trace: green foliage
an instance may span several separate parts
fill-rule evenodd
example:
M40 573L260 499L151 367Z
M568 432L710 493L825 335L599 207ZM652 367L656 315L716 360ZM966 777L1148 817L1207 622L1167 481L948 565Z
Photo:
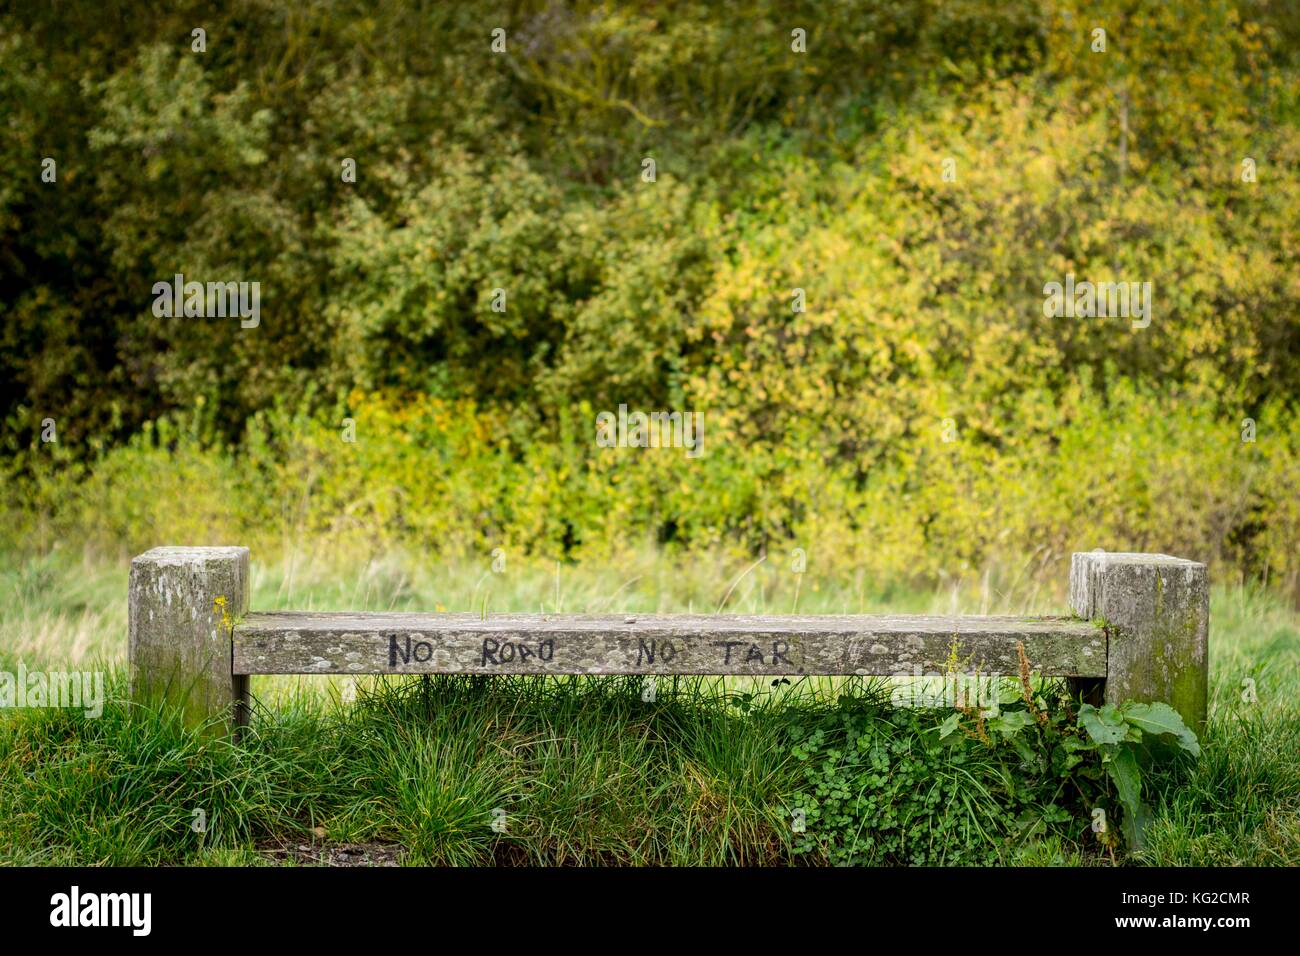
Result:
M1127 814L1139 798L1135 751L1111 743L1082 747L1057 712L1005 708L997 718L944 733L928 712L892 707L877 695L844 696L831 708L812 695L747 694L748 706L698 680L684 680L647 710L634 680L428 679L363 684L355 707L344 708L302 698L280 713L263 710L240 746L182 727L177 715L125 707L117 683L101 719L58 711L26 713L1 721L0 860L39 850L40 862L136 865L191 861L328 834L336 841L398 842L411 863L473 865L490 861L772 864L802 859L839 865L986 865L1015 858L1039 842L1065 840L1094 855L1098 847L1086 838L1089 809L1106 800L1099 783L1108 771ZM1180 732L1176 716L1132 706L1124 708L1132 744L1148 734ZM492 810L506 810L506 831L492 830ZM787 835L793 810L805 813L805 827Z
M454 557L486 554L499 545L542 558L606 560L644 542L660 541L684 555L723 550L741 556L805 546L818 573L839 581L956 578L992 563L1063 581L1062 556L1106 542L1113 549L1170 551L1245 566L1263 558L1279 581L1294 582L1300 570L1292 544L1300 533L1300 506L1288 492L1300 478L1300 420L1269 408L1258 413L1259 442L1241 443L1239 424L1146 390L1117 385L1108 404L1078 388L1069 412L1051 412L1050 427L1000 453L967 437L945 445L936 427L865 474L794 445L740 444L722 423L706 414L703 456L692 460L681 450L595 449L592 424L601 406L583 403L564 411L557 434L541 440L529 413L417 394L354 391L334 408L312 414L290 400L252 418L236 447L220 439L210 404L150 423L128 440L85 463L64 444L40 446L31 457L0 462L27 504L2 532L15 545L90 537L99 547L137 553L165 539L180 544L235 539L267 554L304 538L378 554L401 545ZM344 442L344 419L354 420L356 442Z
M804 786L795 797L794 808L806 814L806 834L796 837L795 852L817 852L838 865L987 865L1019 856L1031 841L1096 838L1093 850L1117 846L1108 824L1093 825L1111 801L1107 779L1124 814L1119 816L1130 849L1143 849L1143 828L1153 815L1142 797L1143 767L1152 765L1151 743L1172 736L1182 750L1199 757L1200 745L1175 712L1165 704L1081 705L1076 719L1067 699L1032 693L1026 685L1017 704L989 714L973 709L953 711L938 726L926 712L884 707L880 700L841 698L839 712L794 731L793 754L803 765Z
M0 14L0 160L16 173L0 185L0 404L6 534L19 541L80 534L116 547L235 534L281 538L301 530L437 547L512 543L538 554L603 555L642 539L746 553L812 540L831 566L878 576L941 576L1007 559L1106 547L1175 551L1300 588L1300 506L1289 491L1300 479L1300 353L1296 349L1300 146L1295 19L1284 2L1219 3L817 2L659 0L631 8L591 2L387 3L372 11L338 0L215 7L80 2L54 9L28 4ZM704 411L706 455L600 453L592 440L594 414L618 406ZM175 275L261 282L263 323L153 317L151 287ZM1043 317L1042 286L1065 277L1152 283L1152 325ZM356 446L336 440L342 417L358 420ZM45 417L59 423L57 448L37 439ZM492 26L507 29L508 53L489 51ZM38 178L45 156L58 159L57 185ZM1095 23L1109 31L1105 54L1089 49ZM192 52L189 31L202 22L209 49ZM807 29L808 53L790 50L794 28ZM1258 162L1259 182L1240 181L1245 157ZM657 160L657 182L641 180L643 158ZM357 160L357 182L341 181L343 159ZM1256 442L1241 441L1244 418L1258 423ZM792 290L805 290L807 311L792 311Z
M820 851L835 865L936 864L968 865L992 863L997 853L987 834L1001 831L997 818L1005 809L991 794L982 772L993 768L977 765L972 775L967 753L928 741L916 714L899 711L862 715L842 714L839 726L813 726L791 748L795 757L804 763L806 790L795 796L794 809L805 813L807 832L796 837L796 852Z
M1032 711L1021 687L1002 687L998 716L979 720L974 712L892 711L882 694L837 679L805 680L775 687L739 679L661 681L657 703L647 705L636 680L536 679L362 681L356 704L334 709L339 684L326 677L255 677L255 733L240 750L194 734L163 715L124 707L119 677L102 718L86 719L80 711L0 711L0 860L9 863L251 863L283 844L398 841L419 848L411 862L733 864L827 861L856 838L851 821L831 830L819 819L802 836L812 846L797 854L790 809L813 806L817 780L839 783L838 813L848 814L863 777L874 772L855 746L864 729L894 767L922 765L938 801L924 805L914 793L894 794L913 824L906 834L866 827L862 835L932 859L993 859L1014 865L1296 865L1300 852L1294 808L1300 800L1300 617L1269 591L1218 583L1212 593L1211 707L1197 760L1167 759L1182 752L1171 735L1144 736L1140 794L1150 810L1139 853L1124 846L1116 786L1094 741L1046 687L1031 686ZM62 549L34 557L11 554L0 562L0 668L111 670L125 659L126 567ZM478 607L485 563L440 565L419 552L332 563L319 552L280 562L255 559L253 607L463 611ZM721 562L672 566L656 555L628 564L565 565L559 596L553 563L516 561L514 555L492 593L491 612L548 609L615 613L714 607L738 571ZM854 584L823 581L810 567L799 608L811 613L982 609L968 594L955 609L950 591L858 595ZM738 589L728 609L758 613L791 607L775 573L762 589ZM221 823L201 835L190 828L197 807L219 811ZM509 807L509 834L490 831L490 809ZM1099 808L1112 824L1103 835L1090 829ZM964 770L975 778L959 790L952 779ZM1129 713L1140 726L1153 718L1138 707ZM772 569L769 560L746 578L746 585ZM833 700L844 692L854 699L837 710Z
M1064 764L1048 761L1049 747L1029 730L1037 724L1024 710L1004 709L987 721L977 713L954 712L937 725L929 712L889 707L869 694L866 698L841 698L839 711L807 727L796 728L792 753L803 765L804 787L794 797L794 807L805 813L807 832L796 837L795 852L823 854L836 865L988 865L999 861L1027 841L1056 833L1078 839L1086 811L1078 785L1077 760Z
M1142 765L1151 745L1165 737L1172 737L1178 748L1198 758L1201 750L1195 734L1185 726L1180 715L1165 703L1150 704L1127 701L1121 705L1105 704L1099 709L1089 704L1080 706L1079 725L1086 731L1091 746L1101 754L1103 765L1113 782L1124 813L1122 823L1130 846L1139 850L1144 847L1146 827L1151 813L1143 799Z

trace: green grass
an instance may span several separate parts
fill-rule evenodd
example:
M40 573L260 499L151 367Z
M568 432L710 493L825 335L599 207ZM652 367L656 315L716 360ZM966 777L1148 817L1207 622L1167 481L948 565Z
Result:
M1297 616L1266 591L1216 587L1212 599L1212 710L1199 762L1159 767L1150 779L1154 817L1142 855L1109 854L1088 831L1087 781L1034 777L1005 746L936 750L933 733L946 711L891 711L885 682L827 679L774 686L764 679L661 679L655 702L644 702L639 678L500 678L362 679L355 702L345 704L333 679L257 678L254 689L260 702L251 731L239 746L185 729L171 716L134 708L124 701L125 565L57 554L5 559L0 627L0 668L104 669L111 673L111 700L100 719L54 710L0 711L0 864L242 865L268 862L275 846L395 842L410 864L773 865L835 862L1081 864L1300 864L1300 640ZM489 610L714 610L749 563L703 562L694 574L647 553L616 569L561 568L557 591L554 566L512 567L501 577L472 564L436 568L398 557L384 562L290 561L255 566L254 607L469 609L488 596ZM1002 588L994 574L932 592L825 586L809 577L801 583L800 610L1042 611L1060 609L1060 596L1030 583ZM866 729L889 770L879 780L850 774L847 798L872 808L844 818L835 844L820 822L801 837L791 826L791 808L842 778L829 771ZM780 571L762 565L731 591L727 611L788 610L794 594ZM891 792L885 782L914 774L917 784ZM799 755L814 734L822 742L809 759ZM1255 702L1242 700L1245 679L1254 680ZM504 811L504 833L492 829L493 810ZM205 815L206 832L194 830L195 811Z

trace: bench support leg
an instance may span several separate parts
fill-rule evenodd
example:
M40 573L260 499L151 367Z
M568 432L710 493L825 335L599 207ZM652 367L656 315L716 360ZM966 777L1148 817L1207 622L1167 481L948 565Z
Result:
M1143 702L1166 702L1179 712L1187 726L1200 734L1204 729L1208 691L1208 587L1204 564L1157 554L1110 553L1099 551L1073 554L1069 597L1075 614L1087 620L1101 619L1106 625L1108 640L1107 675L1103 700L1116 705L1130 699Z
M128 646L131 700L140 704L179 706L188 726L209 723L217 731L227 730L244 715L248 680L232 675L232 637L234 623L248 611L249 549L239 547L156 548L133 559L130 574Z

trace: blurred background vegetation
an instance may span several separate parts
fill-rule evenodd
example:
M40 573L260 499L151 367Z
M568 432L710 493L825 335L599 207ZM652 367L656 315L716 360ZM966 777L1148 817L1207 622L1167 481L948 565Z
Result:
M8 5L0 16L0 402L4 507L0 547L22 550L75 541L118 556L159 544L240 543L480 556L496 546L540 560L605 563L652 546L677 556L808 551L810 570L927 582L1010 561L1061 582L1070 550L1159 550L1213 562L1215 575L1268 578L1300 595L1300 102L1300 7L1288 0L1154 2L986 0L656 2L244 3L79 2ZM618 407L704 411L705 454L595 447L595 414ZM151 286L179 272L188 278L261 282L261 326L242 330L237 319L155 318ZM1070 272L1082 280L1151 282L1153 320L1044 318L1042 286ZM57 160L57 183L40 181L42 158ZM493 28L507 30L507 53L490 51ZM56 420L58 443L39 440L44 418ZM807 54L791 51L793 29L807 30ZM1091 51L1095 27L1107 30L1107 52ZM1241 181L1245 157L1257 163L1258 183ZM356 159L356 183L341 181L343 159ZM508 292L507 312L490 309L496 287ZM942 181L943 159L956 159L957 182ZM792 312L793 289L806 290L807 312Z

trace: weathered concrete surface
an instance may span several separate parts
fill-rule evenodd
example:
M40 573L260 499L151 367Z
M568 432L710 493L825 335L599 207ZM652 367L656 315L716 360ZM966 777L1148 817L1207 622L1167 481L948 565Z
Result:
M247 678L234 676L231 665L231 635L235 621L248 611L249 551L242 547L160 547L134 558L130 570L128 652L132 700L153 703L165 702L182 708L188 724L195 725L213 717L238 720L234 706L247 698Z
M1206 716L1208 685L1208 585L1205 564L1160 554L1111 553L1098 551L1072 555L1070 593L1072 610L1082 619L1104 621L1109 635L1109 672L1106 679L1105 700L1117 704L1129 699L1147 702L1164 701L1175 708L1189 727L1200 733Z
M236 674L310 673L585 674L896 675L943 674L955 644L959 672L1010 675L1019 673L1018 642L1023 644L1034 671L1057 676L1102 677L1107 671L1107 641L1101 628L1071 618L876 616L608 615L598 616L491 615L486 622L472 614L270 612L249 614L235 629L233 667Z

